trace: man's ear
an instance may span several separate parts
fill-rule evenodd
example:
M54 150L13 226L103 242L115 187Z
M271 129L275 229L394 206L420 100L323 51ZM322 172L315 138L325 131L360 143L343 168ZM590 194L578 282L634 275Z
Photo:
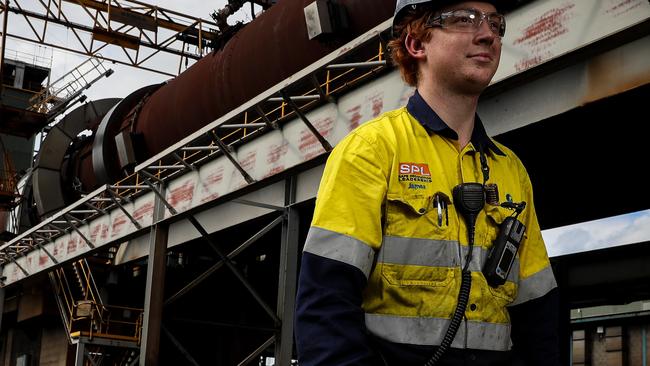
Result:
M424 46L421 40L411 36L411 34L407 34L404 43L405 43L405 47L409 54L413 57L417 59L424 59L426 56Z

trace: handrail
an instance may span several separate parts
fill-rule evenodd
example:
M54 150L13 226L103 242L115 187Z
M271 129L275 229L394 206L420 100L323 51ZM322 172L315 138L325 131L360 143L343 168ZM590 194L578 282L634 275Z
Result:
M57 284L55 294L59 308L70 342L72 342L75 334L84 332L90 337L100 337L112 339L130 339L139 344L142 332L143 309L131 307L106 305L102 303L99 294L99 290L96 284L89 264L84 258L72 263L73 269L77 268L83 288L79 290L87 294L80 300L75 298L64 268L59 268L51 273L51 280ZM90 306L88 313L81 315L77 313L80 306ZM124 316L127 312L131 316Z

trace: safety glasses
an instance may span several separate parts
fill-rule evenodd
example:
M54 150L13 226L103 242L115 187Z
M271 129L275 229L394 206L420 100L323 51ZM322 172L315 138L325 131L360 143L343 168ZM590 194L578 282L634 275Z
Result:
M478 30L484 21L486 21L491 31L499 37L503 37L505 33L506 25L505 17L501 14L497 13L485 13L476 9L458 9L452 11L436 14L432 14L426 22L426 27L439 27L460 32L474 32Z

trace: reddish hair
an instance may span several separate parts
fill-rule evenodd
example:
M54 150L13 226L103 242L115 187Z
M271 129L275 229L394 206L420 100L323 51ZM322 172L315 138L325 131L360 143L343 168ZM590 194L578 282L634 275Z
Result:
M411 56L406 48L405 42L407 35L422 42L426 42L430 40L431 36L431 31L426 26L426 22L431 13L430 11L423 11L419 9L417 10L409 10L394 27L393 30L395 37L388 43L388 47L393 64L398 67L404 81L411 86L417 86L419 74L418 69L418 60Z

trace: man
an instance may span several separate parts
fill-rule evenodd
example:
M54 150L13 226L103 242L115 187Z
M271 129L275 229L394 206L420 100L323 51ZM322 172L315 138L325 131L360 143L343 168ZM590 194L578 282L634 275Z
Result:
M506 365L513 355L526 365L559 365L557 334L557 289L534 209L531 182L522 164L512 151L488 137L476 112L479 96L493 77L499 62L505 19L497 11L498 1L398 0L393 28L394 40L388 45L405 81L418 89L405 107L385 114L359 127L337 145L329 158L319 190L314 217L304 250L298 290L295 330L300 365ZM526 229L505 282L494 283L485 270L488 253L505 229L500 226L509 217L517 219ZM466 197L480 197L480 206L472 207L477 201Z

